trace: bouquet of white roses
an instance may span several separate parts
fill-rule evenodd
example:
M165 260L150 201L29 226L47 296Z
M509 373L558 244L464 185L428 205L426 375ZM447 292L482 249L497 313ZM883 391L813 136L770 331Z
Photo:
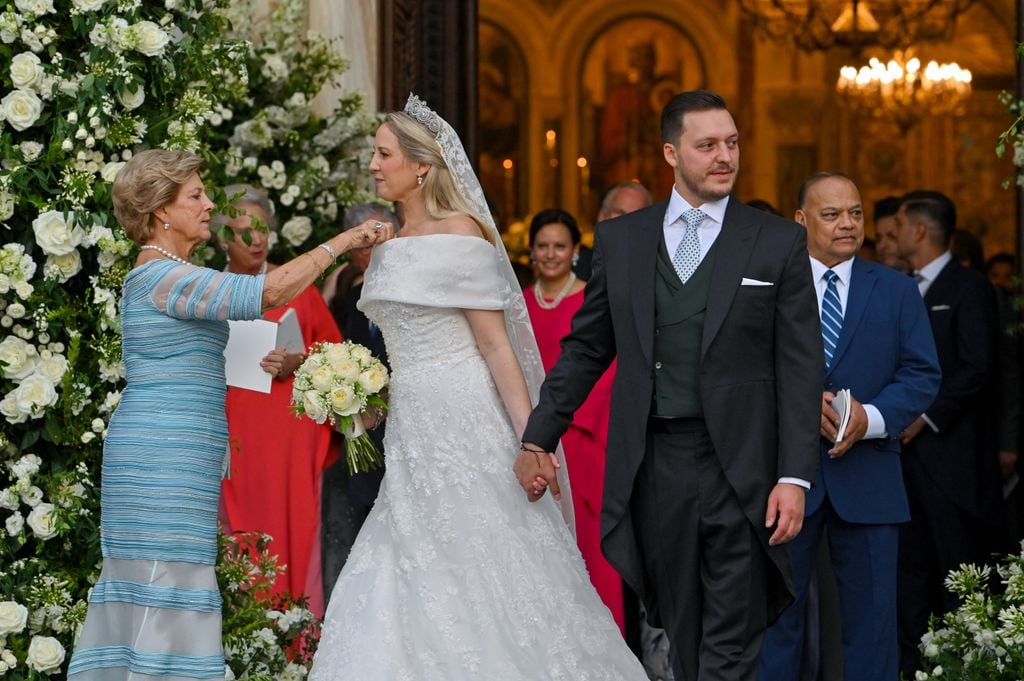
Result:
M361 414L370 410L380 415L386 412L387 404L382 394L388 384L389 376L387 369L366 347L349 341L342 343L321 342L313 346L312 351L294 374L292 408L297 415L305 415L322 425L325 421L338 426L347 439L347 462L350 473L365 472L379 467L382 462L380 454L363 425Z

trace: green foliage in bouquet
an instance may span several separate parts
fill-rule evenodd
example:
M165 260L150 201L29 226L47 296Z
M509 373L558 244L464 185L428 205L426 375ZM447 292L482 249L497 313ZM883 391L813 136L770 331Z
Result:
M1020 554L1006 557L996 569L999 587L994 589L992 568L966 565L950 573L946 580L946 587L959 598L961 604L957 609L939 618L933 617L928 631L923 637L920 645L924 670L917 673L915 681L1018 681L1024 677L1024 543Z
M288 596L270 596L270 590L277 575L286 566L278 566L276 556L269 555L270 535L256 533L246 533L220 537L217 576L223 599L224 637L227 679L249 679L255 681L297 681L304 678L314 655L319 637L319 624L308 609L304 598L294 599Z
M232 123L218 126L216 144L227 151L210 166L218 184L248 183L264 191L275 205L280 238L272 234L270 260L282 262L338 233L345 207L375 199L368 183L369 141L379 123L379 117L365 112L360 94L344 94L335 102L331 102L326 117L314 114L313 100L325 85L335 85L347 66L337 43L305 30L305 2L301 0L282 0L247 55L250 86L249 97L235 110ZM254 0L233 1L230 12L238 36L249 36L254 30L249 18L255 15ZM226 226L222 230L223 238L234 238Z
M266 29L264 41L254 48L245 29L230 26L249 3L226 0L0 0L0 279L0 675L5 679L62 678L86 610L86 597L99 572L99 466L107 424L120 399L125 374L120 354L119 290L136 252L112 216L111 187L117 172L134 152L147 147L186 148L208 159L204 176L209 192L224 198L217 185L242 180L270 189L285 219L309 217L310 230L335 229L333 218L352 201L366 198L354 170L363 167L372 118L362 113L359 97L344 97L332 116L321 120L308 107L315 92L345 68L334 47L300 29L303 2L284 0ZM225 618L225 640L246 628L238 618ZM268 130L269 142L249 148L260 130ZM287 233L303 233L302 220ZM306 659L299 655L291 663L303 667ZM279 678L300 673L293 666Z

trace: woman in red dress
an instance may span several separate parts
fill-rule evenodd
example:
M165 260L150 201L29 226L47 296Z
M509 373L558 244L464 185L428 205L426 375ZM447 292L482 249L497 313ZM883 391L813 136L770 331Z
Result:
M615 367L614 363L596 384L584 404L578 409L570 426L561 440L568 468L576 522L577 542L594 586L620 627L624 631L624 609L621 577L602 555L600 547L600 522L612 383ZM530 233L531 256L538 280L523 292L545 370L550 370L560 354L560 342L570 329L572 317L583 303L585 282L577 278L571 269L578 255L581 235L575 219L568 212L558 209L548 209L538 213L531 222Z
M272 593L286 591L294 596L307 595L310 609L317 617L323 617L324 605L320 551L321 475L325 467L338 456L338 447L329 424L319 425L307 418L297 418L290 409L293 373L304 359L304 354L290 354L278 348L264 358L260 366L274 377L269 394L229 386L227 397L227 413L231 451L231 476L223 481L223 507L225 523L231 531L257 531L273 536L270 551L286 569L277 577ZM267 263L269 233L252 225L252 215L272 227L271 205L264 195L246 184L226 187L227 196L245 192L234 204L245 213L233 218L219 218L233 229L234 238L219 242L228 257L227 268L230 272L256 274L276 267ZM276 322L289 308L294 310L307 347L319 341L341 342L341 335L316 286L309 286L286 306L266 311L264 319Z

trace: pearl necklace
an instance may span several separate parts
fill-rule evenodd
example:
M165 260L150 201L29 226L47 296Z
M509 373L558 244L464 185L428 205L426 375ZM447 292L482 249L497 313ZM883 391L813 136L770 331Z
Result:
M261 265L256 275L264 275L267 273L268 265L266 260ZM224 272L231 272L230 267L230 263L227 263L223 269ZM240 274L245 274L244 272Z
M190 262L177 256L169 251L157 245L150 244L148 245L142 245L139 250L152 250L160 253L170 260L183 264L191 264Z
M541 289L541 283L539 280L534 286L534 298L539 307L550 310L557 307L571 290L577 278L574 272L570 271L569 276L565 284L549 304L544 298Z

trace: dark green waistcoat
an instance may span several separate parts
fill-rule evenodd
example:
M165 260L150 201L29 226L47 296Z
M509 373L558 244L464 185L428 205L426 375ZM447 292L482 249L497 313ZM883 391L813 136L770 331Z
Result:
M671 262L663 238L659 250L655 283L655 335L654 350L655 372L655 393L654 414L663 417L702 417L699 380L699 367L703 329L717 240L703 259L695 272L685 284L681 282Z

